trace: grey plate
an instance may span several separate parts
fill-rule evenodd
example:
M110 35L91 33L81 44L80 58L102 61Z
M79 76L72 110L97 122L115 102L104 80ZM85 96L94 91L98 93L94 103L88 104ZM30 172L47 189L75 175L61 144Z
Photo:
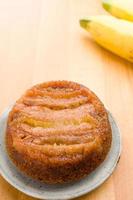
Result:
M79 181L72 183L69 184L55 185L52 186L47 184L43 184L39 182L35 181L24 175L19 171L9 159L6 152L5 145L5 131L7 119L8 114L11 108L4 112L0 119L0 172L1 174L5 179L8 182L13 186L22 192L26 193L26 194L37 198L51 200L64 200L74 198L80 196L89 192L93 190L99 186L111 175L117 164L120 156L121 148L121 143L119 130L111 114L109 112L109 119L111 124L112 130L113 139L111 149L108 155L103 163L93 172L85 178Z

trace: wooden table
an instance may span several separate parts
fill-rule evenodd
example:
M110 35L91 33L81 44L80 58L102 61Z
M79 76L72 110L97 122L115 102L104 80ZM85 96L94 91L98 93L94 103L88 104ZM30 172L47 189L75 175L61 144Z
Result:
M49 80L65 79L79 82L91 88L101 99L114 116L120 128L122 136L122 146L123 146L121 158L118 166L111 177L104 184L94 191L85 196L78 198L80 200L133 200L133 110L133 68L131 64L103 49L93 42L87 33L79 27L78 20L83 17L96 14L107 14L103 9L101 5L101 0L33 0L25 0L21 1L15 0L0 0L0 88L1 93L0 104L0 111L1 113L7 106L13 102L29 87L37 83ZM33 200L34 198L29 197L15 189L10 185L0 176L0 200Z

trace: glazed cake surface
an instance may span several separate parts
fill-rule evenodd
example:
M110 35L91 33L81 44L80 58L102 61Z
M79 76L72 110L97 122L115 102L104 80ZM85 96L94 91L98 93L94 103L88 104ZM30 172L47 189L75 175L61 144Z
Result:
M6 133L6 145L8 154L16 166L24 173L33 178L50 184L59 183L63 183L77 180L87 175L91 172L103 162L110 148L112 137L110 124L108 118L107 112L103 105L96 95L87 88L77 83L66 81L52 81L33 86L31 89L27 90L25 94L17 101L9 114Z

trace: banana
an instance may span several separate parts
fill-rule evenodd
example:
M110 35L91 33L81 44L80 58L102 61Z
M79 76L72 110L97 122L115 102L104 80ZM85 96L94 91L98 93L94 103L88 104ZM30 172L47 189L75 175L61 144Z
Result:
M102 3L102 4L105 9L106 10L110 13L116 17L123 19L130 20L128 21L133 21L133 0L103 0Z
M90 19L81 19L80 22L80 26L89 32L91 32L90 33L92 37L98 44L114 53L132 62L133 62L133 23L125 20L118 19L112 16L107 16L102 15L98 16L93 16L88 18Z

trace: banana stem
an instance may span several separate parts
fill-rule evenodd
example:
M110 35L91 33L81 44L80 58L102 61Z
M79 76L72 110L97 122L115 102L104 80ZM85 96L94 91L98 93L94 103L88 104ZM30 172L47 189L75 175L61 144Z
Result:
M90 21L91 23L91 20L81 19L79 22L81 27L85 29L87 29L89 24Z

